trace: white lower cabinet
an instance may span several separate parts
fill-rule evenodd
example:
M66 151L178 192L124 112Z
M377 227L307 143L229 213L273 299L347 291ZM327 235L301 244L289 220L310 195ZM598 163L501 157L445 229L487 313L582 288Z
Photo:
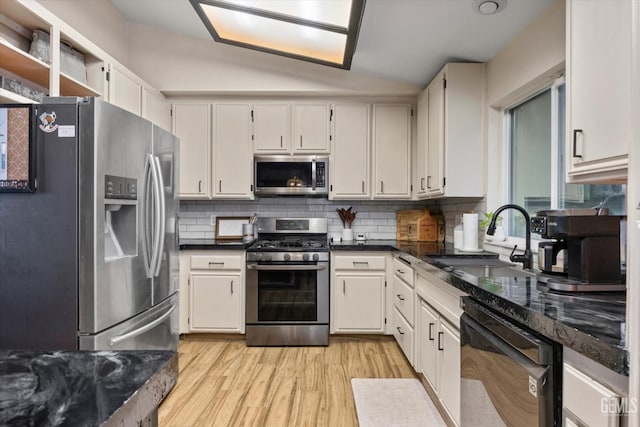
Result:
M562 388L563 420L563 426L600 427L616 427L620 425L621 396L612 390L569 364L565 362L563 366L563 384Z
M414 271L411 266L404 261L403 262L399 256L395 256L393 260L393 279L392 296L393 302L392 325L392 333L410 364L415 367L415 310Z
M330 329L331 333L384 333L386 320L385 315L386 289L386 254L364 254L360 253L354 256L352 252L346 254L333 251L331 257L331 266L332 270L331 281L331 312Z
M181 301L181 308L183 303L188 306L187 325L188 332L195 332L244 333L245 326L244 307L244 251L238 254L228 251L195 251L183 257L181 266L186 266L188 257L189 270L187 283L188 291L188 301ZM184 330L181 322L181 332Z
M416 277L416 290L418 301L416 329L416 371L422 373L455 424L460 426L460 342L459 321L462 311L459 305L460 296L465 294L437 278L429 279L419 274Z

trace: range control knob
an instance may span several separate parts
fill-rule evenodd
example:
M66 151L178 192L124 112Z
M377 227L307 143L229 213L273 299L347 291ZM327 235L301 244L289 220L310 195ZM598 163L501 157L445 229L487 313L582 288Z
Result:
M319 259L319 254L315 253L314 253L312 257L312 258L314 261L318 261Z
M262 261L263 257L263 255L259 253L255 255L255 259L258 261Z
M270 254L266 254L264 258L266 262L267 261L271 261L272 259L272 255Z
M284 260L286 261L290 261L291 259L291 254L287 253L284 256Z
M306 253L304 254L303 255L303 261L308 261L309 259L309 255L310 254Z

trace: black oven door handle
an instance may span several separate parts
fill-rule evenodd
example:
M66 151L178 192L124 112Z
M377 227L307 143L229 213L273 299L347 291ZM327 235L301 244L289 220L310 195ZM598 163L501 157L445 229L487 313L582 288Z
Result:
M313 271L326 270L329 266L325 264L313 265L261 265L247 264L247 269L262 271Z

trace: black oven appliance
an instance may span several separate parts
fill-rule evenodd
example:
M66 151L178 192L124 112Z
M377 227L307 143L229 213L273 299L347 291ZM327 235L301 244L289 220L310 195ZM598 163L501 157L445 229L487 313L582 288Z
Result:
M260 196L296 195L315 196L327 196L329 190L328 179L329 173L328 156L304 155L255 155L254 160L254 175L255 179L254 194Z
M468 297L462 297L461 304L464 312L461 318L460 342L461 348L460 360L461 374L461 425L522 427L559 426L561 422L561 403L560 399L562 360L562 349L560 345L518 325L491 309Z
M248 346L301 346L308 345L327 346L329 339L329 254L327 242L327 218L260 218L257 223L258 240L247 251L246 278L246 340Z

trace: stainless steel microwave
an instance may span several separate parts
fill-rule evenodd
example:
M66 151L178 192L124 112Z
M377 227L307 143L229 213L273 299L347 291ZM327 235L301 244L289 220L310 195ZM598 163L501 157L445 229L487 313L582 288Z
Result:
M328 163L329 156L303 155L299 156L277 155L255 155L254 160L254 177L255 181L254 194L259 196L272 195L292 195L323 196L328 194L328 176L329 172Z

